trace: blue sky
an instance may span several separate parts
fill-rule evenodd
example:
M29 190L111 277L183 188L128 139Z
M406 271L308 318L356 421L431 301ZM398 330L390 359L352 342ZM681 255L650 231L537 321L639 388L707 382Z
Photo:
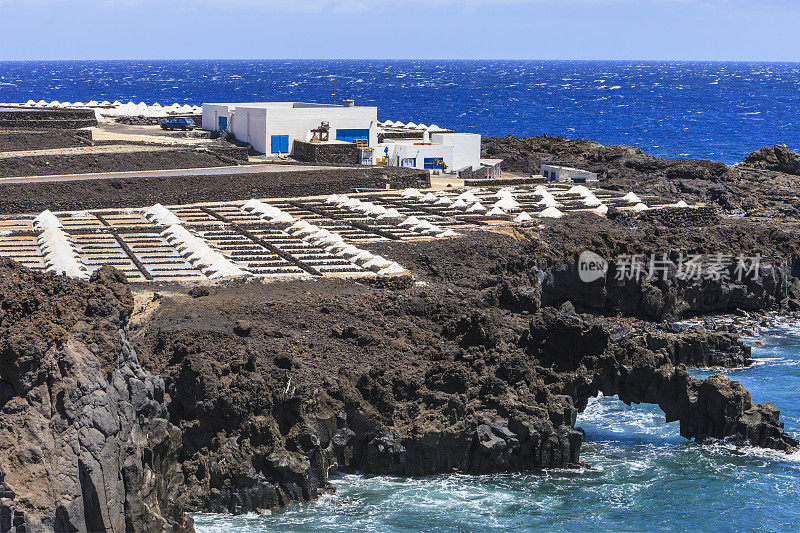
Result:
M0 0L0 60L61 59L276 58L441 58L712 60L800 61L800 0L324 0L97 0Z

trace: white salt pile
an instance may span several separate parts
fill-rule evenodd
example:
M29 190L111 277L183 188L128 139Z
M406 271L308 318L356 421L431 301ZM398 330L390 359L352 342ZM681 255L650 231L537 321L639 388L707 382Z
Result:
M537 202L537 204L548 208L554 208L560 206L559 202L555 200L554 196L544 196L541 200Z
M53 227L61 228L63 225L60 220L49 210L45 210L32 220L32 224L35 229L43 229Z
M636 204L641 202L641 200L634 192L630 192L628 193L622 197L622 200L627 202L631 204Z
M513 197L503 197L494 204L493 205L494 208L498 208L505 211L510 211L515 210L520 208L519 204Z
M540 185L539 185L534 189L533 194L539 196L544 196L551 195L549 191L544 187Z
M241 210L252 213L260 218L268 220L271 222L294 222L295 218L291 214L271 205L256 199L252 199L246 203L241 207Z
M583 197L586 197L593 194L591 190L583 185L576 185L567 190L567 194L577 194Z
M182 220L171 211L162 205L158 203L144 211L144 217L154 223L159 225L170 226L176 224L182 224Z
M595 213L599 215L606 215L609 209L607 205L601 205L592 211Z
M408 188L406 189L400 193L401 196L405 198L418 198L423 196L421 192L418 190L414 188Z
M247 276L248 272L241 268L219 252L213 249L201 238L193 234L182 225L176 224L168 227L161 234L176 247L181 255L191 264L197 268L205 275L210 278L233 277Z
M458 199L450 205L451 208L456 209L461 209L461 210L465 209L469 206L468 205L465 201L461 199Z
M379 275L383 275L400 274L406 272L406 269L393 261L388 267L382 269L377 272Z
M496 217L501 216L505 216L506 214L504 210L498 207L493 207L493 208L489 210L486 214L486 216Z
M70 237L58 226L47 226L42 233L37 236L37 242L44 261L46 271L66 275L70 277L86 279L88 275L86 267L83 263L77 250Z
M602 203L595 195L590 192L588 196L585 197L582 201L582 203L588 207L596 207L602 204Z
M393 208L389 208L384 214L380 215L377 217L378 219L391 218L401 218L402 216L397 209Z
M681 200L674 204L672 204L672 207L682 208L686 208L690 206L685 202L686 201Z
M649 208L646 204L639 202L641 203L637 203L633 208L634 211L642 211L649 210Z
M379 255L374 255L371 259L362 264L362 267L373 270L379 270L384 269L392 265L394 262L390 261Z
M447 229L442 233L437 236L440 238L454 237L459 235L458 233L451 229Z
M412 216L407 218L403 221L398 224L401 226L414 226L418 225L421 221L420 219L415 216Z
M428 203L432 203L437 201L437 197L432 193L430 192L423 196L421 200L424 202Z
M518 223L530 221L534 219L526 212L522 212L514 218L514 222L518 222Z
M457 200L460 200L466 203L472 203L477 202L479 201L477 197L470 191L467 191L457 196Z
M483 212L487 211L486 207L483 206L480 202L476 202L466 210L466 211L470 213L479 212Z
M435 205L449 205L453 204L453 202L449 197L445 196L444 196L440 198L435 202Z
M539 217L548 218L560 218L564 216L564 213L554 207L548 207L538 214Z
M340 202L340 199L339 195L334 194L330 196L323 202L326 204L335 204Z

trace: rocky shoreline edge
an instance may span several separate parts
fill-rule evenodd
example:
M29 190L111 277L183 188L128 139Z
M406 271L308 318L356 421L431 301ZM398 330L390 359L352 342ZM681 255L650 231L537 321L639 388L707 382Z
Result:
M632 403L659 404L667 421L679 421L681 436L701 442L716 440L789 452L797 449L798 441L784 431L778 408L767 403L755 405L744 386L718 373L700 381L689 376L688 367L737 368L751 364L750 350L729 327L688 328L680 320L726 313L795 312L800 301L800 230L793 220L658 217L647 215L604 219L591 215L536 222L507 232L475 231L453 239L416 243L375 243L370 248L405 265L413 275L359 282L332 279L265 284L237 282L200 291L179 286L131 287L109 266L84 282L32 271L6 260L0 261L0 432L0 531L193 531L190 512L255 512L313 499L329 490L328 473L333 469L412 476L454 472L475 473L581 467L582 431L575 426L577 415L598 392ZM622 253L676 252L760 252L768 261L759 278L745 281L616 280L613 258ZM579 279L577 257L585 248L612 260L608 277L586 285Z

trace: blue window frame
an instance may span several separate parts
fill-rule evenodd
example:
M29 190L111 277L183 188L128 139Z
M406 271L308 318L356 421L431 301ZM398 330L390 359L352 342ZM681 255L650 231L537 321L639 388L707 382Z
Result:
M271 153L289 153L289 135L271 135Z
M441 158L424 158L424 169L429 170L436 170L440 168L437 164L437 161L441 160Z
M356 140L369 140L369 129L336 129L336 139L341 141L348 142L352 142Z

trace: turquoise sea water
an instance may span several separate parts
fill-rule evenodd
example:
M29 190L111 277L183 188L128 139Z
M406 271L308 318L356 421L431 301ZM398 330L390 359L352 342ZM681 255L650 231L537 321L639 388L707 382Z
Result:
M596 398L579 417L578 424L587 432L582 459L595 467L591 470L476 476L451 475L411 479L381 476L337 475L332 481L338 492L313 503L296 505L271 514L238 516L196 515L196 526L199 533L274 531L299 532L339 532L362 531L396 532L425 531L429 532L565 530L574 531L611 530L788 531L800 529L800 454L789 455L757 449L738 450L724 444L700 446L679 436L677 423L666 424L659 407L648 405L627 406L615 398ZM766 346L753 348L758 365L729 374L749 388L756 403L769 401L780 408L788 431L800 435L800 330L789 327L758 339ZM694 372L697 377L707 376L708 372Z

